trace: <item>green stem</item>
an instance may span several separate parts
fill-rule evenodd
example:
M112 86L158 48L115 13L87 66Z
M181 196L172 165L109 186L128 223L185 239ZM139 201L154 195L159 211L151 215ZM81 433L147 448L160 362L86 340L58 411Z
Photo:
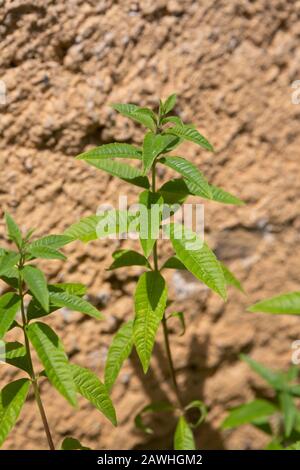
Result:
M184 409L184 405L180 393L176 377L176 374L170 346L169 335L165 313L164 313L162 321L164 337L165 346L169 368L173 387L177 400L179 408L183 411ZM156 190L156 162L154 162L152 168L152 184L151 189L154 194ZM158 271L158 258L157 245L157 241L156 241L153 248L153 255L154 267L155 271Z
M23 264L20 264L19 269L19 281L18 286L19 294L21 301L21 306L22 326L24 337L26 353L28 359L29 367L29 373L33 386L35 398L41 417L50 450L55 450L55 448L51 434L45 411L41 398L36 375L35 374L32 361L30 346L26 331L27 320L25 312L24 302L24 298L23 283L20 272L22 268Z

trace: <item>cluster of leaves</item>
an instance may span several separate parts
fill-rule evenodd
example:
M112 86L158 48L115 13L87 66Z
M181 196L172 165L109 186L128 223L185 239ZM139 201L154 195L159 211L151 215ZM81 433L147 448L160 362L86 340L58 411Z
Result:
M112 143L103 145L81 154L77 158L113 176L143 189L139 197L139 203L148 213L148 224L135 226L139 236L142 252L131 250L118 250L113 253L113 261L109 269L113 270L125 267L137 265L146 269L140 277L134 294L135 318L122 325L115 337L109 350L105 373L105 382L110 390L115 381L124 361L129 355L134 345L140 359L144 372L148 371L156 334L161 322L176 315L183 322L183 312L175 312L165 317L168 300L167 286L161 271L168 269L186 269L225 300L227 296L227 286L232 285L241 290L241 285L229 269L220 262L206 243L193 231L177 223L165 223L163 229L168 232L175 254L162 265L158 267L157 242L162 226L164 205L181 206L189 195L196 196L209 200L227 204L240 205L244 203L235 196L209 183L201 171L190 161L181 156L170 154L184 141L193 142L206 151L213 152L213 147L203 135L191 124L184 124L178 116L169 114L174 108L177 96L173 94L164 102L160 102L158 113L132 104L116 104L112 107L124 116L134 120L148 129L144 138L142 148L126 143ZM129 211L112 210L104 214L85 217L67 229L65 235L72 239L86 242L109 235L123 233L129 230L129 223L133 216ZM195 448L191 440L192 433L185 417L185 410L182 408L176 433L175 447L179 449ZM155 176L157 164L167 167L179 174L179 178L170 179L157 189ZM155 204L160 217L151 218L151 209ZM138 165L132 165L119 160L133 159ZM108 221L113 218L115 223L109 225ZM150 172L152 180L147 177Z
M283 450L281 449L294 450L300 450L300 414L294 401L300 397L300 385L296 381L299 374L299 368L293 365L286 373L273 371L258 363L247 356L241 356L250 366L253 370L261 376L272 388L274 392L274 400L269 400L257 399L233 409L223 423L223 429L233 428L245 424L251 424L269 435L271 439L266 449ZM249 312L260 312L272 314L300 315L300 292L290 292L292 293L283 294L261 301L247 308Z
M45 275L35 264L38 258L62 260L66 258L59 249L70 242L70 238L64 235L50 235L32 241L33 230L29 232L23 237L19 228L11 216L6 213L6 221L8 237L16 246L16 251L0 247L0 279L7 284L7 292L0 297L0 319L1 361L19 369L26 376L6 385L0 392L0 446L2 444L17 420L31 387L40 406L39 380L46 377L53 386L73 407L77 407L77 394L82 395L108 418L116 426L116 415L106 387L92 371L69 362L60 339L50 326L39 320L64 307L77 311L97 319L102 319L101 313L85 299L86 289L83 284L67 283L47 284ZM24 330L24 344L17 341L4 341L5 334L15 328ZM35 350L43 368L36 373L33 369L30 347ZM21 311L21 321L17 316ZM67 440L63 447L69 445Z
M273 393L273 399L256 399L232 409L222 424L223 429L232 429L246 424L250 424L259 429L268 435L271 439L266 449L276 450L289 449L300 450L300 413L296 405L295 400L300 397L300 385L296 381L299 374L299 369L295 366L290 367L286 373L282 372L274 371L257 362L248 356L242 354L241 358L258 374L271 386Z

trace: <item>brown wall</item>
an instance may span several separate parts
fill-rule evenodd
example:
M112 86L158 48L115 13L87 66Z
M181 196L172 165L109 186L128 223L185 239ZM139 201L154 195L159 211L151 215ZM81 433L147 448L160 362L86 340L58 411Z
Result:
M116 202L118 194L129 193L131 202L139 191L73 159L76 155L89 147L116 140L141 143L142 129L109 109L109 103L119 101L155 106L159 98L176 91L179 97L176 111L184 120L194 122L218 150L213 155L186 143L180 153L199 165L210 181L236 194L247 202L247 206L237 208L210 203L205 206L207 241L243 282L248 296L230 290L229 301L224 304L199 283L175 273L168 275L169 287L177 308L185 311L188 324L186 335L179 338L176 324L171 338L179 380L186 400L202 398L210 408L207 423L197 432L198 448L259 448L265 444L264 434L247 427L231 432L221 432L219 426L228 408L251 398L255 392L269 394L262 383L237 356L244 351L273 368L287 367L291 360L291 342L300 337L300 319L245 313L246 306L264 297L299 288L300 273L299 238L300 221L299 134L300 106L291 103L292 81L300 79L299 2L275 0L240 1L148 0L141 1L81 0L0 1L0 77L7 85L7 105L0 105L0 184L1 220L4 210L9 210L23 228L37 227L37 234L60 232L80 217L94 213L101 202ZM67 247L68 261L43 263L51 279L85 282L89 286L90 299L103 309L107 321L97 322L65 310L48 320L63 337L67 351L75 362L90 367L102 376L106 352L113 333L123 319L133 317L132 294L140 270L121 270L112 274L105 271L119 242L109 240L83 245L79 243ZM125 365L112 395L121 425L116 429L83 401L79 411L74 411L44 382L42 392L56 444L66 435L72 435L94 448L165 448L171 445L174 421L165 415L154 420L155 437L146 437L134 429L133 417L138 409L153 400L173 397L160 332L154 354L151 372L145 377L135 356ZM18 426L3 448L45 448L46 444L32 397L22 413ZM1 366L2 385L16 373L12 368ZM4 225L1 221L0 234L4 236Z

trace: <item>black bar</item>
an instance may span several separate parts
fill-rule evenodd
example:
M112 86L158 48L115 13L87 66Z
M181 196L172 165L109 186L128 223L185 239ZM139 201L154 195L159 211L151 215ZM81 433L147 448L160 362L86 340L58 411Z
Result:
M238 468L241 470L241 465L249 465L270 466L270 464L281 465L298 464L300 456L296 451L183 451L120 451L100 450L97 451L2 451L0 457L1 466L5 464L9 466L14 465L19 466L23 469L25 467L44 469L49 468L54 469L56 465L63 465L69 468L74 464L74 467L84 465L86 470L93 468L107 468L114 467L122 469L137 469L146 468L150 466L156 467L162 465L170 468L179 465L185 465L196 468L213 468L217 465L220 469L224 467L229 468Z

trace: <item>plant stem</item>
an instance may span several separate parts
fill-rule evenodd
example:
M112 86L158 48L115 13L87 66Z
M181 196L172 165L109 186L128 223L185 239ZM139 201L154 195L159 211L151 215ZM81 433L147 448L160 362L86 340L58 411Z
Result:
M177 400L179 408L183 411L184 409L184 405L180 393L176 377L176 374L173 361L170 345L168 328L167 327L167 320L164 312L162 320L164 339L167 357L172 382L174 390ZM154 194L156 190L156 162L154 162L152 168L152 184L151 189ZM157 241L156 241L153 248L153 255L154 267L155 271L158 271L158 258L157 245Z
M25 347L29 365L29 372L33 386L35 398L41 417L50 450L55 450L55 448L51 434L45 411L41 398L38 385L37 378L34 371L31 354L29 341L27 335L26 330L27 320L25 312L24 302L23 281L19 272L19 281L18 286L19 294L21 302L22 327L24 335ZM19 270L24 266L20 263Z

